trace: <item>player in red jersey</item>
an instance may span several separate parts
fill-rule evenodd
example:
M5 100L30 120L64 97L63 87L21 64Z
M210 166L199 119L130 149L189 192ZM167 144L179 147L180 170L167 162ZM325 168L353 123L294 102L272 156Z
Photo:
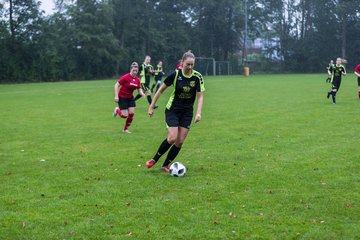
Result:
M138 73L138 64L135 62L133 62L130 67L130 73L128 73L123 76L115 83L114 90L115 93L114 102L118 103L118 107L114 109L113 115L115 118L118 114L122 118L126 119L126 121L123 130L124 133L130 133L128 129L132 122L134 117L134 113L136 105L133 95L133 91L138 89L138 93L142 96L146 96L141 88L140 80L137 75Z
M360 100L360 64L358 64L355 69L354 72L354 73L358 78L357 77L358 87L358 96Z
M178 62L178 64L176 66L176 70L179 70L183 68L183 61L181 58Z

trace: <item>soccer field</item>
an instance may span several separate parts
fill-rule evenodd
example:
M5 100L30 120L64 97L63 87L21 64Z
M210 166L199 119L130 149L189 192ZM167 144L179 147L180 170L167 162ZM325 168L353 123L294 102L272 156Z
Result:
M359 147L360 115L356 79L350 74L344 78L334 106L325 96L330 84L325 83L326 75L267 75L206 77L202 121L194 124L176 160L184 163L188 172L184 178L171 177L160 170L161 163L148 170L144 165L154 154L166 134L163 110L170 94L169 88L159 99L159 107L152 118L147 117L147 100L138 100L133 124L130 129L132 134L121 134L124 120L112 117L115 80L7 85L0 85L0 239L360 239L360 151Z

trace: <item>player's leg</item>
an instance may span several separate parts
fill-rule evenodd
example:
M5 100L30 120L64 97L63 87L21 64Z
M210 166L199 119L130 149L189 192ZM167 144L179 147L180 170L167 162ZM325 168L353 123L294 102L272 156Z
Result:
M170 149L166 159L165 160L162 167L164 171L169 172L169 167L168 167L171 163L177 156L181 149L183 143L188 135L189 129L181 127L178 128L178 133L177 138L175 142Z
M180 151L183 144L188 134L190 128L193 115L193 113L192 109L188 109L190 110L184 111L182 112L180 117L179 120L179 125L177 135L175 141L168 154L167 157L164 162L162 167L164 171L169 172L169 167L168 167L171 163L177 156Z
M157 81L157 77L155 75L154 81L151 87L151 91L152 93L156 85Z
M161 80L158 80L156 84L156 92L155 93L158 91L161 85Z
M128 108L128 116L125 123L123 131L125 133L130 133L128 129L130 126L132 122L134 117L135 107L134 108L133 104L129 104L129 105L133 106ZM135 104L135 100L130 100L128 101L133 101Z
M360 78L359 76L357 80L358 84L358 97L360 101Z
M150 168L159 160L162 155L166 153L169 149L175 142L177 138L178 133L179 119L176 113L176 112L165 109L165 119L167 126L167 130L168 132L167 137L160 145L156 153L153 158L146 162L146 167Z
M177 136L178 128L176 127L168 127L168 135L166 139L161 143L156 153L152 159L145 163L148 168L150 168L154 165L155 165L162 155L166 153L173 144L174 143Z
M114 117L118 116L117 115L122 118L127 118L128 116L128 107L127 100L123 98L119 98L118 105L119 106L115 108L113 114Z

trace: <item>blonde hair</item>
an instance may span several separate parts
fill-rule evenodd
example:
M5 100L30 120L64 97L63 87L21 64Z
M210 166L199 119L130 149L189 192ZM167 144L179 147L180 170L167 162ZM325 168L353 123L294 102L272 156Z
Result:
M190 51L192 50L189 50L183 54L182 61L184 62L187 58L191 58L195 59L195 55Z

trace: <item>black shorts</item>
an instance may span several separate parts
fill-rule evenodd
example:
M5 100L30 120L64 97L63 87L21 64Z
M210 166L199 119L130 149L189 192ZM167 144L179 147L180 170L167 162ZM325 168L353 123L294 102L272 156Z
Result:
M171 110L165 109L165 117L166 123L168 127L183 127L189 129L190 129L193 116L193 109L189 109Z
M332 89L336 89L338 91L340 87L341 83L341 80L337 79L334 79L332 85Z
M360 86L360 77L358 77L357 81L358 83L359 88Z
M133 97L131 98L119 98L118 105L121 110L127 109L131 107L136 107L136 104L134 99Z

